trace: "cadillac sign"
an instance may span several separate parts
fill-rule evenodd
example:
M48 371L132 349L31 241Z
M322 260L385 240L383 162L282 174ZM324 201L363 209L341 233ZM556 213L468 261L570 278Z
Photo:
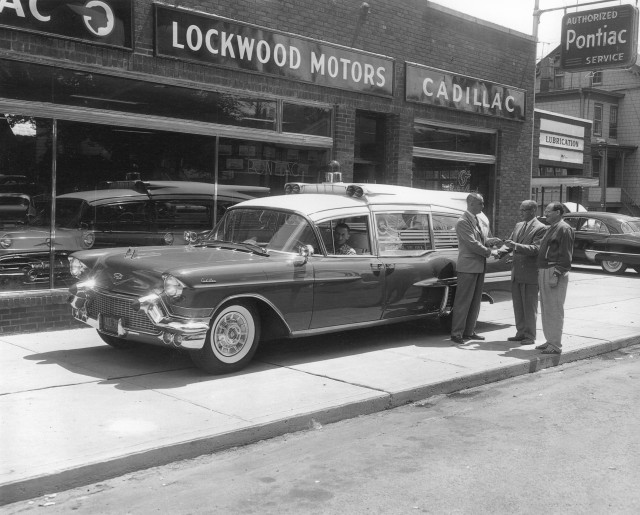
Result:
M608 68L629 67L635 63L637 56L638 34L638 8L628 4L585 11L580 11L564 15L562 22L560 64L561 68L568 71L599 70Z
M132 49L132 0L0 0L0 26L24 31L33 32L92 43L128 49Z
M449 72L412 63L406 63L406 101L421 103L480 114L523 121L525 117L525 91L521 89Z

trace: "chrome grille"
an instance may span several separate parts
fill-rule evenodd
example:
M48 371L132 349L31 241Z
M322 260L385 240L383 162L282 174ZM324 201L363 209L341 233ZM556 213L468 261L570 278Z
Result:
M99 314L120 318L122 318L124 327L134 331L155 334L159 332L144 312L133 310L134 299L129 299L125 297L112 295L94 290L91 294L87 309L87 313L91 318L98 319Z

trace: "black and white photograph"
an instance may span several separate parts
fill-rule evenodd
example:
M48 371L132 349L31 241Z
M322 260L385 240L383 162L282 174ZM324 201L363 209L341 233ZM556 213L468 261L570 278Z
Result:
M640 389L640 9L634 0L0 0L0 512L10 514L255 514L264 515L549 514L640 513Z

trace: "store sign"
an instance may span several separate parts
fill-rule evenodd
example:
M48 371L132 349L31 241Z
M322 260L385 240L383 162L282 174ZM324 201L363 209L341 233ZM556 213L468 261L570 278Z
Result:
M638 8L629 4L621 5L571 13L563 16L562 23L560 63L561 68L568 71L595 70L620 67L629 67L636 62L638 41Z
M490 82L412 63L406 63L406 100L439 107L443 107L486 115L521 120L525 120L525 91L521 89Z
M155 4L155 54L159 56L220 66L233 69L274 76L358 92L393 96L394 59L285 33L276 32L260 27L241 23L233 20Z
M564 135L559 134L541 133L540 134L540 145L559 148L576 151L584 151L584 140Z
M132 49L132 0L0 0L0 26L21 30L111 46Z

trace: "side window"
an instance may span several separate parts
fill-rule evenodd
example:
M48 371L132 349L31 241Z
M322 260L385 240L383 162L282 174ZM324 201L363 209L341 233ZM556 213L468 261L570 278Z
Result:
M432 216L435 245L436 249L454 248L458 248L458 242L455 227L459 217L451 214L442 214L434 213Z
M359 216L357 217L338 218L325 221L318 224L325 246L329 255L367 255L371 254L371 250L370 235L367 216Z
M176 200L160 201L155 203L156 213L156 219L159 231L172 230L202 230L211 229L213 226L212 214L213 202L205 200L188 200Z
M597 226L596 226L599 233L604 234L609 234L609 230L605 223L601 221L597 221Z
M376 233L381 256L403 256L420 255L432 248L431 236L429 228L429 217L427 213L419 213L415 211L406 211L402 212L375 213Z
M582 219L576 218L565 218L564 221L571 227L575 230L576 230L578 226L578 222Z
M146 200L136 202L125 202L109 204L97 207L95 211L95 228L99 230L130 231L138 231L149 230L150 215L149 210L149 204Z

